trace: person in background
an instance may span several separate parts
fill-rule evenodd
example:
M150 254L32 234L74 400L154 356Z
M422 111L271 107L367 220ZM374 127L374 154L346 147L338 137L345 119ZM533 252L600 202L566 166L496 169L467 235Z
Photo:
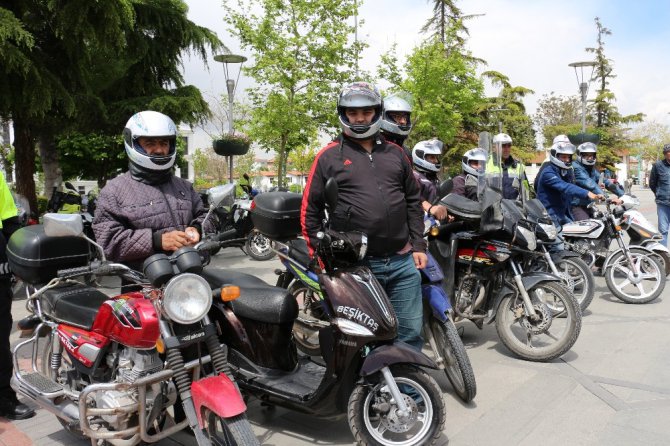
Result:
M360 264L368 267L385 290L398 318L398 338L420 351L423 345L421 333L423 317L420 269L427 265L426 242L423 238L424 225L419 186L414 176L411 163L401 147L378 136L383 112L382 98L376 87L366 82L355 82L344 87L337 101L337 111L342 132L338 138L319 151L311 167L302 201L301 216L302 231L312 255L318 242L317 233L322 230L325 211L325 186L328 179L335 179L338 186L338 200L336 208L330 212L330 228L336 231L360 231L368 236L367 254Z
M600 175L595 166L597 158L597 148L595 144L590 142L580 144L577 148L577 156L576 161L573 165L576 185L597 195L605 195L598 185ZM572 201L572 215L575 221L590 219L590 214L587 208L591 201L589 198L581 198L575 197ZM616 204L621 204L621 200L617 198L612 200ZM609 180L605 179L605 185L607 188ZM624 194L617 191L617 196L619 197Z
M18 216L18 211L13 198L3 175L0 172L0 226L1 230L0 235L0 416L14 420L20 420L29 418L35 415L34 410L19 402L15 392L10 386L10 382L13 372L13 362L10 344L10 338L13 322L11 311L12 300L11 275L7 261L6 249L9 238L21 225Z
M439 180L437 174L440 170L443 143L436 139L425 141L421 141L415 145L412 151L412 160L414 168L414 175L419 183L421 190L422 207L425 212L433 216L438 220L444 220L448 218L447 210L445 206L436 203L438 192Z
M479 177L485 173L485 168L487 161L487 154L485 150L480 148L474 148L465 152L462 158L462 173L453 178L453 187L451 193L460 195L474 201L478 201L479 183Z
M663 153L664 159L656 161L652 167L649 179L649 186L655 196L655 200L657 207L658 224L659 230L663 237L662 245L668 247L668 232L670 225L670 143L663 145Z
M488 158L486 169L488 173L498 174L502 176L502 194L504 199L517 199L522 191L526 194L525 198L529 199L530 187L525 172L524 164L520 161L513 158L511 154L512 144L512 139L508 134L500 133L493 137L493 148L494 152ZM501 148L501 162L498 158L497 149L499 145Z
M404 143L410 132L412 127L411 116L412 109L410 104L404 99L397 95L390 95L383 99L383 111L381 119L380 134L388 141L396 144L403 148L408 158L412 158L411 150L404 145Z

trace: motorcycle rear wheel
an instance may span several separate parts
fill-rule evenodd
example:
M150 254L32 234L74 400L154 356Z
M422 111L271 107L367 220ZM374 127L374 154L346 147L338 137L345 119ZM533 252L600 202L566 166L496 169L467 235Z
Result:
M222 418L207 408L203 408L203 419L207 422L204 429L205 433L214 445L239 445L243 446L250 445L261 445L254 434L250 424L245 414L241 414L230 418Z
M264 235L253 230L248 237L245 246L245 252L251 257L256 260L263 261L271 259L277 254L272 249L272 241Z
M569 350L577 340L581 327L581 313L578 302L558 282L540 282L528 291L535 310L540 317L539 321L531 321L525 314L523 301L520 295L504 297L498 307L495 323L497 333L505 346L516 355L528 361L548 361L561 356Z
M429 326L439 350L439 354L444 362L444 370L446 375L459 398L467 403L473 400L476 394L476 382L474 372L465 348L454 324L451 320L443 322L431 316Z
M392 374L402 393L411 413L406 420L397 415L397 406L390 393L380 371L369 377L367 382L358 384L354 389L349 399L347 415L350 428L358 445L374 445L379 446L422 445L435 444L442 431L445 421L445 408L438 385L430 375L414 366L397 364L390 367Z
M664 268L654 255L650 255L645 251L630 247L630 253L634 263L638 264L643 275L642 281L638 284L633 284L630 280L629 275L632 271L624 252L621 251L614 253L608 264L605 274L606 283L610 291L618 298L624 302L634 304L640 304L647 303L656 299L664 290L666 281Z

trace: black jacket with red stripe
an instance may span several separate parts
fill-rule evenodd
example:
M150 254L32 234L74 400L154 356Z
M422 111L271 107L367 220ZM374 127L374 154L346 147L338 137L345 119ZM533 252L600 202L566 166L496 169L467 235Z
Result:
M333 176L338 183L338 204L331 218L331 228L340 231L358 230L368 236L368 255L377 257L390 256L402 250L410 242L414 251L425 252L426 244L423 238L423 212L421 207L420 188L412 172L412 167L402 148L379 137L375 141L373 150L370 154L354 140L341 136L317 153L311 169L303 197L301 213L302 230L312 252L317 242L315 236L322 228L325 204L325 182Z

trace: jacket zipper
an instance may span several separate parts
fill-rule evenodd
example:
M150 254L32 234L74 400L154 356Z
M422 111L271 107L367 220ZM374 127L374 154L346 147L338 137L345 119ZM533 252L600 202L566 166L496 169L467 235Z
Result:
M387 218L386 216L387 228L387 233L391 235L390 218L390 214L387 201L383 195L382 189L378 179L376 175L375 175L378 191L380 195L380 198L385 207ZM375 170L375 167L371 151L368 155L372 169Z

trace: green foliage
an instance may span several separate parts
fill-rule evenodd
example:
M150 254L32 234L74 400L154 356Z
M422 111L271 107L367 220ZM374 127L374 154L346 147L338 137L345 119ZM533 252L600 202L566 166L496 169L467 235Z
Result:
M631 155L636 156L640 156L643 160L653 162L663 158L662 148L670 139L670 126L652 121L641 124L628 133L631 143Z
M99 133L84 134L75 132L62 136L57 140L57 147L61 154L61 165L64 178L87 178L96 179L100 187L110 178L122 171L127 169L128 162L125 152L121 135L110 136Z
M352 18L357 9L357 0L343 0L336 2L325 0L251 0L244 6L237 6L238 2L226 1L226 21L244 49L251 51L254 63L243 70L257 82L258 87L247 90L252 106L250 119L245 128L263 150L276 150L279 186L284 183L287 155L290 151L307 145L316 138L319 130L328 131L335 127L334 102L341 85L351 79L356 58L364 45L348 41L353 31Z
M289 191L295 193L301 193L303 192L303 188L301 185L297 184L291 184L289 187Z
M47 210L48 201L48 197L42 195L38 195L40 196L37 196L37 203L38 215L43 215Z

